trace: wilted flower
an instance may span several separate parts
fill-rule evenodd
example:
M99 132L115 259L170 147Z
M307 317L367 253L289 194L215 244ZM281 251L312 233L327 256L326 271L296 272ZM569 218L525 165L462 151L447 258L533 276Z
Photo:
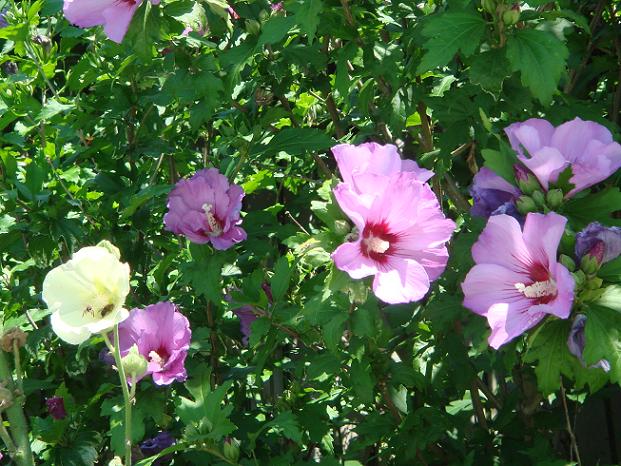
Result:
M68 21L82 28L103 25L105 34L112 40L118 43L122 42L134 14L142 2L142 0L64 0L63 12ZM150 0L153 5L159 4L160 0Z
M573 322L567 342L570 353L571 353L579 359L583 366L586 366L583 358L583 354L585 346L585 328L587 316L583 314L577 314ZM606 372L609 372L611 368L610 364L607 360L603 359L592 366L594 368L598 367L602 369Z
M57 420L61 420L65 418L67 414L65 409L64 400L62 397L55 396L50 398L46 399L46 405L49 413L53 418Z
M214 248L221 250L227 249L234 244L246 239L246 233L242 228L237 226L241 223L240 215L241 203L244 193L242 188L235 184L230 184L225 176L219 173L216 168L201 170L189 179L180 180L170 194L168 200L168 211L164 218L166 229L176 234L183 235L193 242L200 244L211 242Z
M381 145L374 142L369 142L358 145L342 144L334 146L331 150L334 155L338 165L339 171L344 182L357 192L361 192L355 181L356 176L366 174L387 176L403 172L412 172L415 178L423 182L429 180L433 175L432 171L421 168L412 160L401 160L396 146L390 144L386 145ZM370 193L366 185L365 193Z
M248 305L232 310L240 320L240 329L242 333L242 342L244 345L248 345L251 331L251 325L257 318L252 306Z
M576 235L575 253L577 258L580 259L587 254L594 257L598 264L600 264L613 260L621 254L621 227L607 227L597 222L593 222Z
M478 314L486 317L492 330L488 343L496 349L533 327L547 315L553 315L563 319L569 316L573 301L574 281L569 271L557 261L557 251L567 219L554 213L544 214L529 213L522 231L517 220L507 215L492 216L472 249L472 255L476 264L468 273L462 285L464 296L464 306Z
M44 280L42 296L48 307L52 311L51 320L52 328L59 337L70 344L79 344L89 338L91 334L105 332L128 317L128 311L123 307L130 288L129 284L130 272L128 264L121 262L119 250L107 241L102 241L97 246L85 247L76 252L68 262L48 272Z
M140 445L140 451L147 457L155 455L175 444L176 440L169 432L161 431L153 438L143 441ZM162 466L165 464L169 464L171 457L167 455L158 459L151 464L154 466Z
M576 118L555 128L547 120L534 118L520 123L514 123L505 129L512 147L517 153L520 161L538 178L544 189L548 190L550 183L556 182L561 172L570 166L573 174L570 181L575 187L566 195L569 197L609 177L621 166L621 145L613 141L610 131L600 124Z
M158 385L167 385L175 381L184 381L187 377L184 364L191 338L191 332L189 323L186 317L179 312L175 304L168 302L162 302L150 305L143 309L133 309L128 317L119 327L119 335L121 355L126 356L133 345L137 345L139 353L147 359L148 365L145 375L152 375L154 383Z
M341 245L332 254L336 267L346 272L353 278L358 279L374 275L373 290L377 297L388 303L403 303L420 300L429 290L430 283L442 273L448 260L448 254L445 244L450 238L455 226L454 222L444 217L434 193L428 185L418 180L415 173L405 172L384 176L368 173L359 174L353 169L349 173L355 172L352 182L358 191L352 189L349 183L341 183L334 190L335 197L342 210L355 224L359 232L358 239Z
M513 208L510 212L515 211L515 201L520 195L520 191L514 186L488 168L482 167L474 177L472 186L470 188L470 193L473 199L473 206L470 213L474 216L487 217L504 213L508 213L507 210Z

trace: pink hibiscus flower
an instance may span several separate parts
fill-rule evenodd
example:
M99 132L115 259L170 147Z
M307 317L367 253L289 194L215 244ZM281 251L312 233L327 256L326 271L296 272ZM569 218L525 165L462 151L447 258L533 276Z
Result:
M489 338L489 344L496 349L538 324L548 314L564 319L568 317L572 307L575 283L569 271L557 261L557 251L567 219L555 213L544 214L528 213L523 231L515 218L505 215L492 216L472 249L472 255L476 264L468 273L462 286L465 297L463 305L478 314L487 317L492 332Z

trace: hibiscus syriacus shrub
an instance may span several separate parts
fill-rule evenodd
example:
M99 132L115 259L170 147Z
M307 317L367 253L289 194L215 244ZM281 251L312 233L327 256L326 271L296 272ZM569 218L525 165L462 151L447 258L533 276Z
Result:
M0 0L0 301L0 465L437 465L612 464L620 457L616 407L621 380L621 193L619 1L435 0L425 2L324 0Z

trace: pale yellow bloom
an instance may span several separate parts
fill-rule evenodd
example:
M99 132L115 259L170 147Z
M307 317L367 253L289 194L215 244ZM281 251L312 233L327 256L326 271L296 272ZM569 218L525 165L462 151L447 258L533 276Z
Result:
M76 252L68 262L50 271L45 278L43 285L43 299L52 312L51 321L53 331L63 340L71 344L79 344L88 339L92 334L105 332L128 317L129 313L124 307L125 301L130 289L129 281L130 277L129 265L120 261L120 254L117 248L107 241L102 241L96 246L85 247Z

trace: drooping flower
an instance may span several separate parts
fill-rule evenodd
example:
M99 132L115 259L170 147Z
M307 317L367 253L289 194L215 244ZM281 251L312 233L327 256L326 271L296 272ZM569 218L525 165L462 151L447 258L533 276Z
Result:
M373 290L377 297L390 304L403 303L420 300L429 291L430 283L442 273L448 260L448 254L445 244L450 238L455 226L453 221L445 218L430 187L416 178L416 173L402 172L387 176L370 173L359 173L354 169L347 173L355 172L352 182L359 191L352 189L349 183L341 183L334 190L335 197L342 210L355 224L359 232L358 240L340 245L332 254L336 267L346 272L355 280L374 275Z
M107 241L103 241L96 246L86 247L76 252L68 262L51 270L44 279L42 296L48 307L52 311L51 322L53 331L63 340L71 344L80 344L95 333L103 333L128 317L128 311L123 307L130 288L129 282L130 272L128 264L121 262L119 250Z
M524 122L511 124L505 130L512 147L517 153L519 159L538 179L544 189L548 190L550 183L556 182L561 172L570 166L573 174L569 181L576 186L566 195L569 197L609 177L621 166L621 145L613 141L610 131L600 124L590 121L584 121L578 118L555 127L546 120L533 118Z
M64 400L62 397L55 396L50 398L46 399L46 404L49 414L56 420L61 420L65 418L67 414L65 409Z
M621 253L621 227L607 227L597 222L593 222L576 235L575 253L577 258L579 259L588 254L592 256L597 260L598 264L608 262L618 257Z
M388 176L402 172L412 172L417 179L423 182L428 180L433 176L433 172L419 167L414 160L401 160L396 146L390 144L382 145L372 142L357 145L339 144L331 149L337 162L342 179L354 189L359 191L355 181L357 175L365 174L384 175Z
M583 354L585 346L585 328L587 316L583 314L577 314L573 322L567 342L570 353L571 353L579 359L583 366L586 366L583 358ZM607 360L603 359L590 367L596 368L597 367L602 369L606 372L610 372L611 366Z
M238 226L241 222L240 216L241 202L244 195L243 189L235 184L230 184L225 176L219 173L217 169L213 168L199 171L189 179L180 180L170 194L168 200L168 211L164 218L166 229L176 234L183 235L193 242L200 244L211 242L214 248L221 250L227 249L237 243L246 239L246 232Z
M103 25L104 31L108 38L118 43L122 42L130 24L134 14L142 2L142 0L64 0L63 12L68 21L81 28L86 28L99 25ZM159 4L160 0L150 0L153 5Z
M476 264L468 273L461 287L465 296L463 305L476 313L486 317L492 330L488 343L496 349L538 324L548 314L564 319L568 317L572 307L575 283L569 271L557 261L557 252L567 219L555 213L543 214L528 213L523 232L518 221L507 215L492 216L472 249L472 255Z
M521 193L517 188L488 168L482 167L474 177L472 186L470 188L470 193L473 199L473 206L470 211L473 216L486 217L503 213L507 213L511 206L515 209L515 202Z
M140 445L140 450L145 457L149 457L157 454L176 443L175 439L168 431L161 431L153 438L143 441ZM165 457L159 458L152 463L155 466L162 466L170 463L171 456L167 455Z
M160 302L141 309L133 309L127 319L119 325L119 336L121 355L126 356L133 345L137 345L139 353L147 359L148 367L145 376L150 374L157 385L167 385L175 381L184 381L187 377L186 370L184 365L191 338L190 326L187 318L179 312L176 305L170 302Z

